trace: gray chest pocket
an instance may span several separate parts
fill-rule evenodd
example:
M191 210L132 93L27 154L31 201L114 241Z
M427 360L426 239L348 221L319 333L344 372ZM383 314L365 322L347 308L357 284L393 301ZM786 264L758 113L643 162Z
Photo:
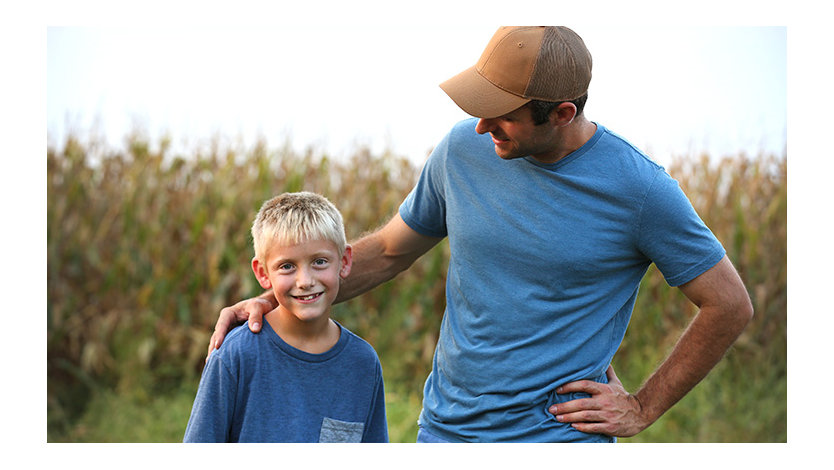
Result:
M357 443L361 442L364 428L364 423L358 422L349 422L336 420L331 418L325 417L323 420L320 435L319 442L326 443Z

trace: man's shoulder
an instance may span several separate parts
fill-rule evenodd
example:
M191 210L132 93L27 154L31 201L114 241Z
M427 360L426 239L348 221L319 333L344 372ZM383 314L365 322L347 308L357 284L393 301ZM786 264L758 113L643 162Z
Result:
M655 161L648 154L621 135L602 125L597 123L601 134L600 141L609 154L614 155L622 161L625 157L629 157L631 164L636 164L650 173L663 170L662 166ZM611 148L616 148L615 152L610 151Z

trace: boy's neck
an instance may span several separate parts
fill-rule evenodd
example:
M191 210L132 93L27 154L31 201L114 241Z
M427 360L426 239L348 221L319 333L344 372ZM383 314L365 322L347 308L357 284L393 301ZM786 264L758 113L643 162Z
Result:
M288 312L282 312L280 306L266 314L264 318L283 341L295 348L311 354L320 354L326 352L336 345L340 337L340 329L336 323L328 317L316 322L304 322L300 321Z

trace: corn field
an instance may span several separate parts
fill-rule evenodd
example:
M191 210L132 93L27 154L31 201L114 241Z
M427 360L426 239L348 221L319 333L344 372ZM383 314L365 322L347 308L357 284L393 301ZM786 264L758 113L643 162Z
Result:
M156 142L131 134L125 151L113 151L94 139L84 143L73 135L58 148L47 148L48 285L47 396L49 442L175 442L181 440L204 361L208 341L221 308L262 292L249 268L252 251L249 227L262 201L285 191L309 190L325 195L343 212L348 239L354 239L388 221L411 188L421 170L405 158L358 148L350 158L334 159L310 150L299 153L286 144L273 149L263 140L246 149L220 144L218 139L185 155L174 155L168 137ZM757 314L729 354L701 384L649 429L625 442L786 442L786 360L787 166L785 156L736 156L719 159L703 156L676 159L667 169L683 186L698 212L723 243L746 284ZM334 307L333 317L373 344L383 364L392 441L413 442L423 383L429 369L443 310L448 243L444 241L416 262L410 270L365 295ZM696 310L652 268L643 280L631 324L613 365L627 388L634 391L666 354Z

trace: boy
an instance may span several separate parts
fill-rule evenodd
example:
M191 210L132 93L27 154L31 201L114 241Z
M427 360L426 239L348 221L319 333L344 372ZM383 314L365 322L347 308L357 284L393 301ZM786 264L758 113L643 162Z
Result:
M336 297L341 280L350 273L353 249L346 242L341 214L327 199L315 193L284 193L264 203L252 226L255 255L251 266L261 286L272 290L280 305L266 315L262 334L252 334L247 327L236 329L210 357L204 369L183 442L388 442L381 366L375 352L369 344L330 318L331 305Z

